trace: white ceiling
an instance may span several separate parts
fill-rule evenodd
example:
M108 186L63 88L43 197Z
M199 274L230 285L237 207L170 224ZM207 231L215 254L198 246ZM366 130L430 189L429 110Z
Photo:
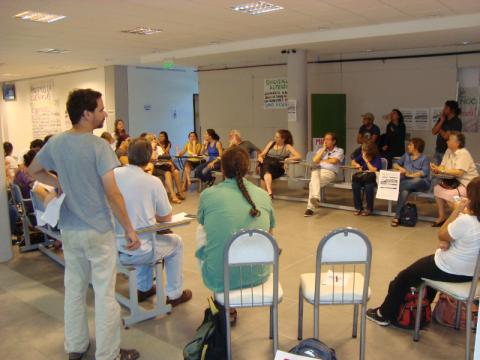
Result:
M215 0L76 0L18 0L14 1L0 0L0 81L12 80L112 64L161 64L163 58L175 58L175 62L183 65L208 67L275 62L283 60L278 50L285 46L307 48L311 59L354 55L368 49L380 52L410 49L439 48L462 50L480 47L480 0L272 0L276 4L284 6L284 11L256 16L232 12L230 6L249 1ZM67 19L51 24L34 23L13 19L13 15L26 9L65 15ZM119 31L141 25L164 29L162 33L149 36L129 35ZM34 51L41 48L69 49L70 53L59 55L39 54ZM463 41L470 41L475 44L464 47L457 45Z

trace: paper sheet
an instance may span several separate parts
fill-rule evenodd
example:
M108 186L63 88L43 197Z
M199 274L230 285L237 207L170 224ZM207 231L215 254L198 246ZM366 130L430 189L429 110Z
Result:
M274 360L310 360L313 358L309 357L306 357L301 355L297 355L289 353L283 351L277 350L276 355Z
M327 285L331 286L335 284L335 286L343 286L348 284L350 280L351 276L350 274L343 274L342 272L334 274L332 270L328 270L327 273L322 273L321 278L321 285Z
M397 201L399 192L400 177L400 173L397 171L391 171L381 170L378 182L378 187L376 197L378 199Z
M41 217L41 220L53 227L57 225L59 219L61 206L65 198L65 194L63 192L60 196L56 197L49 202L45 210L45 211Z

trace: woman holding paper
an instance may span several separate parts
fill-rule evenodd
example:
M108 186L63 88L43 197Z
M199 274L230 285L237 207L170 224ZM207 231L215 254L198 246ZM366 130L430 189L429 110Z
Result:
M428 158L423 153L425 142L419 138L412 138L407 146L407 152L398 160L393 164L393 168L401 173L401 177L396 210L396 214L391 223L391 226L396 227L400 224L400 217L401 211L407 200L410 193L427 191L430 187L430 181L429 177L430 171Z

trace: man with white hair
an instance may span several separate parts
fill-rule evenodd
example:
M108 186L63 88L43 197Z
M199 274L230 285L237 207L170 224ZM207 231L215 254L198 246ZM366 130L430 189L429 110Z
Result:
M238 146L242 148L247 151L251 158L253 157L252 154L253 152L257 152L258 155L261 151L258 147L248 140L242 140L241 133L237 130L234 129L230 131L228 136L229 140L229 147L236 146Z

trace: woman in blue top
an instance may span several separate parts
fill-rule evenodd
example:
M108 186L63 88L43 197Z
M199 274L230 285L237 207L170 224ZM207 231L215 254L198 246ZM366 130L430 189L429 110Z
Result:
M352 179L352 186L354 201L354 205L356 210L353 214L367 216L373 211L375 189L377 186L375 173L381 169L381 161L376 144L372 142L367 142L362 145L361 150L361 154L356 157L351 163L358 171ZM364 188L367 205L367 209L363 209L362 199L361 194L362 190Z
M391 223L391 226L396 227L400 224L399 220L401 211L406 202L408 197L411 192L418 192L427 191L430 187L430 181L429 177L430 171L429 160L423 153L425 143L423 139L417 138L412 138L407 146L407 152L397 161L393 164L393 168L397 170L401 173L401 180L400 184L396 210L396 214Z
M219 141L220 138L214 129L207 129L204 135L204 143L202 149L202 154L208 154L208 158L206 162L202 164L195 169L195 177L200 179L201 181L206 182L208 186L212 186L215 181L215 177L212 176L212 172L220 170L220 159L222 155L223 151L221 143Z

